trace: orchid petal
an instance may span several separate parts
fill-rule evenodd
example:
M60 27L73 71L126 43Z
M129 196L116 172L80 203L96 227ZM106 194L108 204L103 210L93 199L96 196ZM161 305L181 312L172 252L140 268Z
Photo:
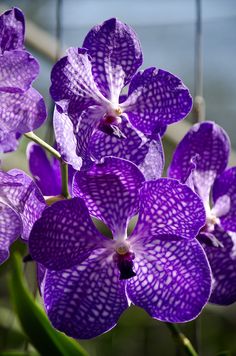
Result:
M235 233L228 233L223 231L217 226L213 233L214 235L221 244L221 246L216 247L214 246L210 246L204 243L202 243L211 267L213 276L213 290L211 295L210 302L221 305L228 305L234 303L236 300L236 237Z
M1 73L0 86L0 91L8 92L13 93L20 93L24 92L29 89L31 84L35 80L39 73L39 65L37 61L33 58L31 54L23 50L16 50L12 51L8 51L4 52L4 54L0 56L0 69Z
M159 236L152 235L142 241L142 248L136 256L134 265L136 276L127 281L127 294L131 301L136 305L143 308L153 317L166 322L184 322L189 321L197 317L208 300L211 292L211 274L208 262L204 252L197 240L186 240L179 237L175 238L171 235Z
M0 92L0 115L1 119L0 124L0 128L2 132L7 134L12 133L25 133L34 130L41 126L46 118L46 109L44 101L42 97L34 88L30 88L29 90L23 93L12 93Z
M121 130L127 138L123 139L120 139L113 136L109 136L99 130L92 135L89 147L90 154L97 162L106 156L113 156L126 159L136 164L142 172L147 180L160 178L162 174L164 165L164 154L162 144L159 135L154 138L150 138L145 136L140 132L132 127L124 116L121 126Z
M218 176L213 186L212 194L214 203L217 204L218 201L224 199L224 203L221 209L221 216L217 215L220 217L220 223L222 227L223 227L225 231L229 231L236 232L236 167L228 169Z
M20 217L19 214L10 207L4 203L0 202L0 264L2 264L9 256L9 248L12 243L21 235L22 229L22 222Z
M93 27L87 35L82 46L88 49L88 53L91 57L92 69L94 79L102 94L112 102L117 103L122 88L129 83L135 73L142 63L142 53L140 43L135 32L127 25L114 18L112 18L99 25Z
M29 235L31 230L34 223L40 216L45 207L45 202L41 192L31 178L22 171L15 169L7 173L0 171L0 198L3 203L7 204L19 214L22 220L23 226L23 231L21 236L24 240L28 240Z
M132 240L142 238L142 235L151 234L157 235L162 234L176 235L188 239L194 238L205 223L205 210L201 199L189 187L178 182L177 180L165 178L161 178L154 181L145 182L140 192L140 206L138 222L132 236Z
M88 211L82 199L75 198L68 200L60 201L55 203L44 211L41 218L36 221L31 232L29 239L29 247L32 258L47 268L55 270L60 270L72 267L87 258L94 249L106 242L106 238L101 235L94 225L88 213Z
M24 38L25 30L25 23L24 16L20 9L16 8L13 8L3 13L0 17L0 44L1 52L14 50L17 49L23 49Z
M140 72L134 76L130 84L128 96L126 101L120 105L121 109L128 114L133 114L130 118L132 125L145 134L152 134L155 130L163 128L163 126L171 124L180 120L186 117L192 108L192 99L188 90L181 81L181 80L170 73L160 69L150 68L142 72Z
M105 222L112 231L115 238L123 238L126 234L127 225L129 220L138 212L139 202L139 190L145 178L135 165L128 161L122 159L111 157L106 157L103 163L95 165L88 171L81 171L76 173L74 179L73 192L74 196L78 196L84 199L91 215Z
M48 270L45 277L43 295L46 311L54 327L72 337L82 339L86 339L94 337L103 333L114 327L122 313L128 306L125 290L124 281L119 281L119 271L115 267L114 261L108 258L103 249L98 249L87 259L77 266L70 269L57 272Z
M190 172L192 176L192 180L195 190L202 198L204 202L208 202L211 188L217 175L224 171L227 166L230 148L230 142L227 134L222 128L213 122L204 122L199 124L195 124L184 137L177 147L172 160L169 170L169 176L180 180L184 182L188 179ZM192 169L193 159L195 168Z

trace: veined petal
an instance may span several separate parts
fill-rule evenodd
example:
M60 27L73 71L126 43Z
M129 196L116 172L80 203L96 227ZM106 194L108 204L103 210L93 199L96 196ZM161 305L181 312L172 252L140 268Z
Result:
M32 142L27 145L27 156L29 164L29 168L31 173L36 181L38 186L44 195L47 196L57 195L61 193L61 185L60 166L59 170L54 168L54 164L48 158L44 149L40 146ZM60 165L58 160L56 160L55 164Z
M132 240L138 239L142 239L144 235L150 234L154 235L167 234L180 236L187 239L195 238L201 227L205 225L205 210L201 199L187 186L178 182L177 180L165 178L161 178L154 181L145 182L140 192L140 206L138 222L132 235Z
M42 97L34 88L30 88L30 89L23 93L14 93L0 92L0 115L1 119L0 124L0 128L2 132L9 133L9 132L22 133L28 132L38 128L42 125L46 118L46 109L44 101Z
M235 233L228 233L223 231L218 227L216 227L213 233L216 238L223 245L216 247L207 245L203 243L202 244L205 251L211 267L213 276L213 288L210 300L210 302L221 305L228 305L234 303L236 300L236 237Z
M143 134L131 126L126 118L122 118L121 130L126 137L126 139L120 139L114 136L110 136L100 131L94 133L91 138L89 146L89 152L94 159L98 161L107 156L113 156L126 159L136 164L144 175L146 180L160 178L162 174L164 165L164 153L160 137L157 135L153 138L147 137Z
M15 151L17 148L19 143L18 139L19 139L21 135L17 133L13 132L5 132L0 129L0 152L5 153L12 152L10 151ZM0 125L1 127L1 123Z
M52 84L50 90L51 95L54 101L61 105L64 110L65 101L71 100L77 103L77 106L80 111L80 113L89 106L98 104L102 104L107 101L99 91L94 80L92 72L92 65L86 49L76 48L69 48L67 52L67 56L59 60L53 67L51 75L51 80Z
M220 223L225 231L231 231L236 232L236 167L233 167L223 172L220 176L218 176L213 186L212 194L214 203L217 203L217 200L224 198L229 198L225 199L225 210L220 218Z
M211 188L217 175L224 171L227 165L230 149L230 142L227 134L222 128L213 122L209 121L194 125L185 136L176 148L169 170L169 176L185 182L191 172L192 160L194 159L195 168L192 172L192 180L197 193L201 196L204 201L208 201Z
M89 159L88 154L88 147L91 136L97 127L101 118L102 118L104 111L101 107L97 106L92 106L85 110L81 114L76 112L75 108L72 109L68 115L64 114L60 114L57 110L55 110L54 117L54 126L56 139L58 146L59 150L66 162L70 164L78 171L81 167L82 163L82 159L86 161Z
M197 317L208 300L211 292L211 274L208 262L204 252L197 240L188 240L166 235L164 236L158 236L152 235L148 239L144 239L142 248L136 255L134 265L136 276L127 281L127 294L131 301L136 305L143 308L153 317L166 322L184 322L189 321Z
M130 162L119 158L111 157L106 157L103 163L98 164L94 164L92 168L88 171L80 171L75 174L73 186L73 192L74 196L78 196L84 199L91 215L105 222L112 231L115 238L124 238L126 234L127 225L130 218L138 212L139 204L139 190L145 178L136 166Z
M19 237L20 237L22 230L22 222L20 217L19 214L6 204L5 204L0 201L0 266L9 256L9 248L12 243Z
M87 258L94 249L101 247L107 242L107 239L101 235L94 225L90 217L87 209L82 199L75 198L68 200L60 201L55 203L44 211L41 218L35 222L29 238L29 248L32 258L47 268L55 270L61 270L72 267Z
M20 216L22 220L23 225L23 229L21 237L26 240L28 239L31 230L34 223L40 216L45 207L45 202L41 192L33 180L22 171L15 169L7 173L0 171L0 199L3 203L7 204L15 210Z
M121 314L128 306L125 290L124 281L119 281L119 273L112 258L108 258L104 249L97 250L79 265L69 269L57 272L48 270L45 278L44 285L43 295L46 311L50 320L54 327L72 337L82 339L88 339L100 335L115 326Z
M13 51L7 51L3 53L0 57L0 70L1 74L0 83L0 91L8 92L13 93L20 93L24 92L30 88L31 83L35 80L39 73L39 66L38 62L34 59L32 55L24 50L15 50Z
M192 108L192 99L188 90L179 78L168 72L158 69L152 67L135 75L131 81L127 100L119 106L127 113L133 113L130 118L132 125L133 125L142 132L146 134L152 134L157 129L178 121L186 117Z
M112 18L92 28L84 40L83 47L88 48L88 53L91 57L93 77L96 83L103 95L113 102L118 104L118 99L122 88L129 83L135 73L142 63L142 53L141 46L136 34L131 27L121 22L115 18Z
M62 185L61 178L61 171L60 164L59 160L54 157L51 158L51 161L47 156L45 150L40 146L34 142L30 142L27 147L27 151L26 152L30 171L33 177L44 196L53 196L61 194ZM70 193L71 191L72 181L75 171L71 165L68 165L68 186Z
M18 49L23 49L24 38L25 30L25 23L24 16L20 9L14 7L14 8L10 9L3 13L0 17L0 52L8 51Z
M53 123L56 141L57 143L57 147L59 151L62 156L63 160L74 167L74 169L79 170L82 165L82 157L77 156L76 149L77 143L72 122L67 114L59 112L55 106L53 119Z

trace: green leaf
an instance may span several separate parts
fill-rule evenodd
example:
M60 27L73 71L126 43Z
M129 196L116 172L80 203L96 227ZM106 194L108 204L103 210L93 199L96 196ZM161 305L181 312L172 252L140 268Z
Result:
M5 307L0 307L0 336L1 334L0 341L0 350L6 349L10 347L11 349L19 348L17 347L22 347L26 341L26 336L23 334L19 324L15 316L11 310ZM2 356L1 352L0 355Z
M23 277L21 265L21 260L19 255L14 255L12 261L13 261L13 265L10 285L12 298L15 308L17 314L23 329L33 346L39 351L41 355L70 356L76 355L77 356L83 356L88 355L86 351L73 339L60 332L53 328L40 305L33 299L26 286Z

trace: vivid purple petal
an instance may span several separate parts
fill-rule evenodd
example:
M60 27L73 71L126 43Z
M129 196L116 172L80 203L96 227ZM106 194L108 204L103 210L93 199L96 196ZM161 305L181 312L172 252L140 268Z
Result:
M88 53L91 57L92 67L92 72L96 83L102 93L106 98L117 101L122 88L129 83L135 73L142 63L142 53L141 46L136 34L131 27L121 22L115 18L112 18L99 25L94 26L87 35L82 46L88 49Z
M74 112L67 115L63 113L59 113L59 111L55 109L54 116L54 124L55 134L59 152L61 153L65 161L73 166L74 169L79 170L82 165L82 161L88 159L88 147L91 136L98 125L99 121L102 117L102 113L101 109L97 106L91 106L80 115L79 116Z
M55 203L44 211L41 218L34 224L29 240L29 248L32 258L49 269L60 270L71 267L87 258L91 251L99 246L102 247L106 240L95 227L90 217L87 209L82 199L75 198L75 199L60 201Z
M9 51L17 49L23 49L24 38L25 30L25 23L24 16L20 9L16 8L13 8L3 13L0 17L0 53L3 53L5 51Z
M62 156L63 160L74 167L77 171L81 168L82 164L82 158L76 155L76 144L77 146L76 138L73 127L73 124L68 115L64 113L60 113L56 107L54 111L53 121L54 129L57 145L58 150Z
M13 93L21 93L29 89L31 84L35 80L39 73L39 65L37 61L33 58L31 54L23 50L16 50L4 52L4 54L0 56L0 69L1 73L0 84L0 91L8 92Z
M132 303L143 308L153 317L165 322L184 322L189 321L197 317L208 300L211 292L211 274L208 262L204 252L197 240L188 240L166 235L161 237L153 235L142 241L142 246L135 258L134 268L137 275L127 281L127 293Z
M50 93L54 101L64 110L65 110L71 100L76 103L79 111L78 115L86 108L97 103L100 103L106 100L99 91L94 80L92 73L92 65L90 59L86 50L78 48L69 48L67 51L67 56L59 60L53 67L51 75L51 80L52 84L50 89Z
M113 156L126 159L136 164L144 175L146 180L160 178L162 174L164 165L164 154L162 144L158 134L154 139L147 137L137 130L132 127L124 116L121 125L121 130L127 138L125 139L120 139L114 136L107 135L103 132L97 131L92 135L89 146L90 153L93 158L98 161L107 156Z
M29 168L31 173L36 181L38 186L44 195L47 196L59 195L61 192L61 178L60 174L52 162L48 158L45 152L45 150L35 143L31 142L27 148L27 156L29 164ZM54 164L60 165L58 161ZM60 171L60 166L59 169Z
M22 229L22 222L20 217L19 214L10 207L4 203L0 202L0 266L9 256L9 248L12 243L21 235Z
M201 199L189 187L178 182L177 180L165 178L161 178L154 181L145 182L140 192L140 205L139 216L133 238L142 239L142 234L146 234L147 230L152 235L166 234L180 236L187 239L194 238L205 223L205 210Z
M144 177L137 167L130 162L122 159L111 157L106 157L103 163L96 164L88 171L81 171L76 173L74 178L73 191L74 196L78 196L84 199L89 210L90 214L106 223L112 231L115 238L124 237L126 233L127 225L130 218L138 212L139 202L139 190L144 181Z
M157 129L167 125L171 124L180 120L187 116L192 107L192 99L188 90L184 85L181 80L170 73L157 68L150 68L140 72L134 76L130 84L128 96L127 100L119 106L126 112L133 114L130 118L132 125L133 125L142 132L146 134L152 134Z
M107 256L103 249L98 249L87 259L77 266L70 269L57 272L48 270L46 275L44 287L43 296L47 314L54 327L72 337L82 339L88 339L94 337L103 333L114 327L122 313L128 306L125 290L124 281L119 281L119 272L113 260Z
M211 188L217 175L221 173L227 166L230 149L230 142L227 134L222 128L213 122L203 122L205 123L196 124L192 127L179 144L176 149L169 170L169 176L185 182L191 173L193 184L196 190L204 200L208 200ZM194 163L195 169L191 172L193 161Z
M0 115L1 119L0 126L1 131L6 133L12 132L19 133L23 133L31 131L38 128L42 125L46 118L46 109L44 101L42 97L34 88L30 88L30 89L23 93L14 93L0 92Z
M21 236L24 240L28 239L30 232L34 223L40 216L45 207L45 203L42 194L39 189L30 177L28 176L22 171L15 169L7 173L0 171L0 199L14 209L20 216L22 220L23 226L23 231Z
M216 201L212 209L211 208L211 212L214 216L218 217L222 217L229 213L231 206L231 200L229 196L227 195L221 195Z
M7 132L2 131L2 129L0 129L0 152L5 153L11 152L16 150L19 144L19 140L18 142L19 137L20 137L18 133L12 132L7 133ZM0 125L1 127L1 123Z
M236 237L234 233L228 233L223 231L217 226L214 232L215 236L223 246L217 246L219 247L212 246L202 243L211 267L213 276L213 290L211 295L210 302L217 304L224 305L228 305L234 303L236 300Z
M220 218L220 222L225 231L232 231L236 232L236 167L228 169L218 176L213 186L212 194L214 203L218 203L216 202L224 197L229 199L229 209L224 211L225 213ZM227 203L225 201L225 206ZM224 207L227 208L227 206Z

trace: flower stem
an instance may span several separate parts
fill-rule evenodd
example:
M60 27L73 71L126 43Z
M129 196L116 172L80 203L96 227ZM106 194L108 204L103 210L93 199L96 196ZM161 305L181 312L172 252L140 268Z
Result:
M70 195L68 189L68 166L61 158L60 165L61 172L62 184L62 194L66 199L70 198Z
M194 348L190 341L179 329L176 324L168 323L166 321L165 325L166 324L176 341L181 344L183 348L185 351L186 355L191 356L198 356L198 354Z
M24 136L38 144L43 148L50 153L59 160L61 161L62 159L60 153L58 151L48 144L43 140L37 136L34 132L27 132L29 133L25 133Z
M24 136L38 144L47 151L59 160L61 169L62 189L62 195L66 198L70 198L70 195L68 189L68 166L63 160L59 152L40 138L33 132L27 132L29 133L25 133Z

